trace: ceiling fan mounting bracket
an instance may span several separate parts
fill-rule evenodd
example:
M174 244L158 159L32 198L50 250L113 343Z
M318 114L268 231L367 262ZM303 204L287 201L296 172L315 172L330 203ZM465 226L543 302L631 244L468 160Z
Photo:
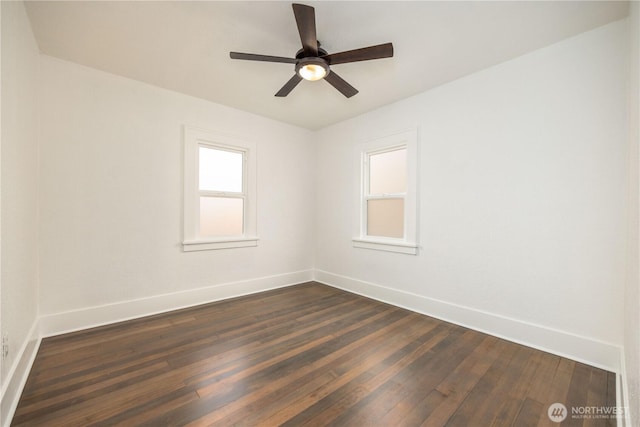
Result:
M297 51L295 57L296 59L300 59L310 57L320 57L328 55L327 51L320 47L320 43L318 40L318 55L316 56L311 56L305 55L304 50L305 49L301 49Z

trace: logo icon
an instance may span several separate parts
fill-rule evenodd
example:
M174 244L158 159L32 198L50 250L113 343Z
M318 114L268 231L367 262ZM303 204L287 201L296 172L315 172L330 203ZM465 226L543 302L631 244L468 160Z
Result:
M566 406L561 403L556 402L550 405L547 412L550 420L554 422L559 423L566 419L568 414Z

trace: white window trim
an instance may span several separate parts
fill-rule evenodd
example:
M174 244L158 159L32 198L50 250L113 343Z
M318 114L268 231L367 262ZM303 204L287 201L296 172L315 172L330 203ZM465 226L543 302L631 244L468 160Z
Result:
M418 180L418 157L417 128L362 143L357 146L355 158L357 162L356 168L359 172L357 187L358 200L354 204L354 236L352 240L353 247L386 251L405 254L417 255L419 246L418 241L418 226L417 222L418 214L417 186ZM368 193L368 159L371 154L376 154L394 150L405 146L407 150L407 193L383 195L387 198L404 198L405 204L404 215L404 238L396 238L374 237L367 235L367 224L366 201L371 198Z
M184 229L183 252L248 247L256 247L258 240L257 234L256 183L256 147L255 143L238 139L228 135L216 133L184 125ZM244 162L243 169L243 193L239 196L244 197L243 236L228 236L217 238L202 237L198 235L199 225L199 198L201 194L209 194L220 196L238 197L239 193L228 193L203 191L199 191L199 162L198 156L200 146L204 146L243 153Z

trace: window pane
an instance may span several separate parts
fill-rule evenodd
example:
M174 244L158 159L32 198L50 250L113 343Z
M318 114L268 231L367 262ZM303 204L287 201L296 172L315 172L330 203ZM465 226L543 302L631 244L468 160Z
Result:
M242 193L242 182L243 154L239 152L233 152L199 146L199 189L201 190Z
M404 199L375 199L367 201L367 235L374 236L397 238L404 238Z
M200 236L239 236L243 235L243 198L200 197Z
M369 158L369 194L373 195L405 193L407 189L407 160L406 158L407 152L406 148L396 150L372 155Z

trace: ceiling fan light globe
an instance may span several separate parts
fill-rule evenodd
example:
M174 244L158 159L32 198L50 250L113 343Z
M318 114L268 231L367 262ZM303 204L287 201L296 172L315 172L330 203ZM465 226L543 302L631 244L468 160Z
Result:
M329 67L326 62L319 58L305 58L300 60L296 66L296 71L299 76L304 79L310 81L315 81L323 79L329 72Z
M306 80L311 81L315 81L319 80L323 78L327 75L327 70L323 67L319 65L313 64L309 64L300 68L298 72L301 77Z

